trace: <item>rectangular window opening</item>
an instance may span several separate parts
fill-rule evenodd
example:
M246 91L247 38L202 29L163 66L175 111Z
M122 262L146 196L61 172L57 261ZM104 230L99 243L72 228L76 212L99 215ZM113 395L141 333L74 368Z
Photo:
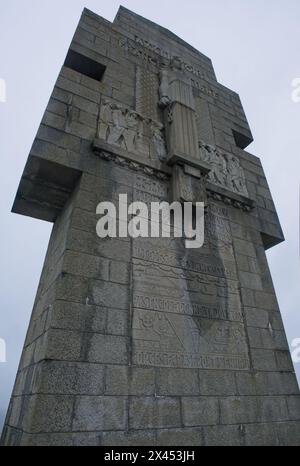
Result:
M233 130L232 131L236 146L240 148L241 149L245 149L252 141L253 143L253 138L247 136L238 132L239 131Z
M65 60L64 66L69 68L91 78L98 81L102 80L106 67L100 63L97 62L88 57L81 54L70 49Z

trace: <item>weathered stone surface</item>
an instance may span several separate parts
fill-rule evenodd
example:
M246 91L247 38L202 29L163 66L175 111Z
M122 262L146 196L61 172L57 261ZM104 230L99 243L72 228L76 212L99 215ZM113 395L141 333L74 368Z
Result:
M132 397L130 401L129 412L129 425L131 429L156 428L180 427L181 423L180 414L180 408L179 399L166 397L154 398L147 397L139 398Z
M161 396L172 395L178 396L195 395L199 395L199 382L197 370L181 369L170 369L164 368L157 370L157 395Z
M211 425L215 425L219 423L219 404L217 398L197 397L182 398L183 422L184 426L196 426Z
M112 24L85 8L28 158L13 207L14 212L53 222L53 228L2 438L4 445L126 446L263 445L300 445L299 391L267 260L265 250L283 241L283 234L260 160L245 150L252 136L239 96L218 82L210 59L170 32L122 7ZM96 231L98 202L118 202L120 194L126 194L128 202L141 201L150 209L152 202L183 201L206 202L204 245L198 249L186 249L185 238L99 238ZM171 217L163 223L174 230ZM149 220L149 210L142 215ZM80 58L76 66L73 57Z
M198 429L194 428L192 429L186 428L182 429L173 429L157 430L156 437L157 435L156 445L161 446L169 446L171 447L175 445L178 446L182 446L186 447L191 446L203 446L203 434L201 428Z
M88 359L90 362L94 362L106 364L128 364L128 349L127 345L128 343L126 337L108 335L92 334L90 336L90 347L88 353Z
M249 424L245 426L245 446L268 446L272 445L275 446L279 445L279 442L276 428L276 424L268 423L270 424L259 424Z
M39 365L38 369L35 373L35 378L34 393L57 394L92 395L101 395L104 391L104 368L102 365L82 363L71 363L59 361L44 361Z
M271 396L261 397L254 397L249 396L245 397L230 397L220 400L221 423L226 424L236 424L277 421L284 421L288 419L288 414L286 404L284 397L275 397Z
M90 431L113 430L121 430L125 428L126 422L126 400L122 397L113 397L103 396L99 397L93 396L83 396L76 400L75 409L75 413L72 426L75 431Z
M74 402L74 398L71 396L49 395L39 395L30 396L26 401L26 408L23 423L25 432L30 433L70 432L72 421L72 411Z
M107 366L106 369L105 394L110 395L124 395L147 396L155 394L155 378L154 369L148 368L139 368L120 366Z
M278 395L297 394L299 390L298 385L293 373L287 372L254 372L256 373L237 372L236 375L237 390L239 395Z
M244 445L244 439L239 425L231 425L225 426L219 425L221 426L210 426L203 428L205 442L205 446L240 446Z
M117 431L103 432L101 445L104 446L151 446L155 445L155 441L156 435L155 431L153 431L149 430L133 431L127 432Z

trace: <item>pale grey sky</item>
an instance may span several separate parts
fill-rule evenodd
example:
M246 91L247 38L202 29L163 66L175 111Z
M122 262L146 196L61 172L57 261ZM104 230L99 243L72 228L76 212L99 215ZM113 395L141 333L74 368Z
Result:
M169 29L212 59L219 81L240 94L254 137L254 142L248 149L262 160L287 241L268 252L269 261L289 341L300 337L299 234L299 142L300 104L292 101L292 80L300 77L300 39L299 34L300 0L151 0L122 0L124 6ZM7 102L0 105L1 159L2 164L0 190L1 225L0 236L0 293L0 337L7 342L7 363L0 363L0 420L6 410L28 324L51 229L51 224L9 213L26 159L82 11L86 7L112 21L119 7L119 0L2 0L0 20L0 77L7 81ZM294 366L300 379L300 362Z

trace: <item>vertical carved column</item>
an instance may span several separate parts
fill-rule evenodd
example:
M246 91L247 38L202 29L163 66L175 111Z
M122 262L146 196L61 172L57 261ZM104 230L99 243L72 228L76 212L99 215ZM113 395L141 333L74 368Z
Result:
M189 81L182 69L182 63L180 59L176 57L171 60L170 66L163 65L160 75L160 105L164 110L164 116L167 139L169 164L173 162L177 157L199 160L199 153L195 104L191 86Z

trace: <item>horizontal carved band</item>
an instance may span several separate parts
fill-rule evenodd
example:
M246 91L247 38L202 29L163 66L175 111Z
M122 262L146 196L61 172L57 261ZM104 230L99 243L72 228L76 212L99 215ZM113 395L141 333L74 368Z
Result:
M240 196L236 196L234 199L230 194L224 191L226 190L221 190L224 192L216 192L215 187L210 185L207 188L207 196L212 199L223 202L225 204L230 205L234 207L242 210L246 212L250 212L255 206L255 204L253 200Z
M96 154L104 160L112 161L118 165L136 171L141 172L146 175L155 177L160 180L166 181L171 178L172 173L169 167L165 167L166 173L158 168L152 167L147 165L143 162L136 160L136 158L131 158L127 152L124 154L122 150L110 147L103 141L99 140L95 140L93 144L93 149ZM208 183L207 190L208 197L222 202L225 204L230 205L243 210L249 213L254 207L254 201L250 199Z
M96 154L104 160L112 161L118 165L136 171L141 172L149 176L153 176L160 180L168 180L172 174L170 172L168 173L163 172L157 168L147 165L138 161L133 158L124 155L123 152L120 156L117 152L121 152L120 150L116 151L116 150L104 148L105 145L106 144L99 140L95 140L93 144L93 149Z

